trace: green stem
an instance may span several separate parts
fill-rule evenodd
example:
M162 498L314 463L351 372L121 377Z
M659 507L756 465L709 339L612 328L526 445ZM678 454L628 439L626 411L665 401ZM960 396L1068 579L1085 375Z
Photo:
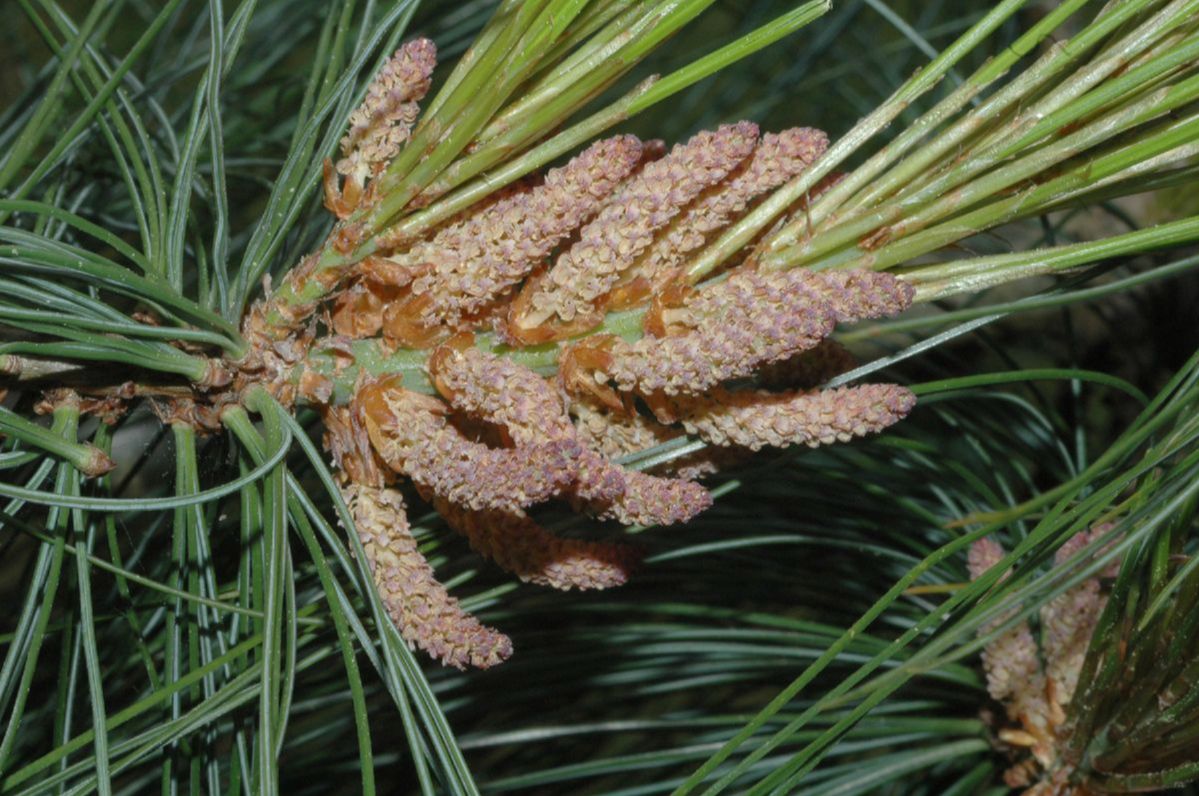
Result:
M588 63L554 78L546 85L497 116L479 135L480 148L453 163L424 191L423 196L434 198L509 157L547 130L554 128L634 66L664 39L704 10L714 0L688 0L681 10L653 8L625 30L612 48L601 49Z
M424 111L426 118L443 114L442 107L455 96L463 80L475 70L477 62L491 49L511 15L523 0L503 0L474 40L469 48L459 60L441 88L428 104Z
M563 66L563 70L498 116L480 135L481 148L452 166L426 192L431 196L437 196L511 155L542 131L555 126L630 69L663 41L705 9L709 2L705 0L678 11L655 9L637 19L631 13L614 21L612 36L600 35L597 39L608 46L591 46ZM812 0L666 77L633 101L630 112L636 113L792 33L823 15L830 7L829 0Z
M640 4L634 0L602 0L592 2L567 30L556 45L544 55L544 66L534 71L530 81L540 81L547 75L560 73L586 58L597 49L601 47L641 13ZM614 24L612 20L621 15L620 24Z
M920 198L897 200L801 244L778 250L764 259L764 268L787 268L805 265L820 267L824 263L835 263L844 258L830 254L874 231L874 240L907 236L989 198L998 195L1021 182L1048 172L1056 165L1157 116L1161 116L1199 96L1199 75L1174 85L1160 88L1128 107L1100 119L1050 145L950 191L931 194L936 199L920 208ZM1191 141L1189 127L1185 133L1171 137L1169 147L1156 146L1152 134L1125 146L1105 158L1081 164L1061 176L944 224L936 249L1007 219L999 207L1015 208L1021 216L1037 213L1046 201L1056 201L1061 195L1088 187L1144 160ZM886 261L894 263L894 252L910 251L930 240L924 237L921 243L898 244ZM982 218L987 218L986 226L970 226ZM869 255L862 255L861 263L873 263Z
M545 0L531 0L515 7L508 22L497 33L495 40L457 85L436 113L426 116L404 149L377 180L375 189L383 199L351 218L362 224L368 236L380 230L457 157L534 67L562 30L583 7L577 0L564 9L557 5L547 9Z
M5 699L12 699L12 708L0 744L0 771L8 770L9 759L16 745L42 646L47 637L47 626L51 617L61 575L70 513L65 506L54 505L47 514L46 527L54 532L53 541L40 547L36 568L37 574L35 588L29 595L30 605L37 599L37 609L33 616L23 659L18 662L16 645L10 648L4 667L4 674L12 676L17 666L21 667L20 680L12 691L5 687ZM59 433L68 442L76 437L78 430L79 409L75 404L65 403L55 407L53 431ZM72 482L78 482L79 471L69 462L58 464L55 497L65 497L70 493ZM40 589L40 601L36 597Z
M1161 52L1151 51L1143 63L1111 78L1137 52L1130 48L1129 52L1104 63L1105 69L1093 78L1099 84L1084 95L1077 97L1077 87L1070 81L1072 101L1053 111L1041 116L1047 108L1038 108L1028 117L1039 120L1014 140L1009 137L1004 147L996 151L992 161L1001 161L1019 152L1038 141L1051 137L1055 132L1077 122L1120 105L1136 93L1160 78L1178 70L1190 70L1199 56L1199 38L1193 33L1176 46L1162 47Z
M1043 208L1043 213L1084 206L1100 205L1112 199L1199 183L1199 163L1191 164L1192 159L1199 154L1199 142L1184 145L1138 163L1117 174L1065 194Z
M120 252L143 271L150 271L150 266L146 257L115 234L65 209L42 202L27 200L0 199L0 213L26 213L53 218L71 226Z
M1107 487L1092 494L1083 504L1075 506L1078 491L1093 483L1096 476L1135 450L1158 429L1178 416L1182 406L1170 403L1164 411L1158 412L1182 377L1192 371L1197 361L1194 357L1187 367L1163 390L1126 433L1078 477L1005 512L1002 517L975 517L976 521L989 523L939 548L904 577L814 663L674 792L678 796L689 793L772 717L795 698L850 643L934 563L964 549L968 544L997 530L1010 520L1051 504L1056 504L1033 532L1021 542L998 565L962 589L906 631L886 648L740 761L704 794L718 793L824 709L885 662L893 661L906 644L937 626L953 610L991 588L1004 570L1052 537L1063 538L1077 529L1073 526L1091 524L1091 514L1106 505L1135 478L1156 466L1154 461L1142 461ZM827 741L835 738L864 713L887 697L918 671L934 668L928 660L969 630L958 623L952 630L944 630L905 664L885 673L857 690L868 698L822 736ZM806 762L819 760L820 747L812 744L789 762L787 768L802 767ZM978 624L994 617L977 616L981 609L977 607L972 611ZM1004 607L996 605L991 612L1002 612Z
M171 19L182 0L171 0L146 28L125 57L83 110L72 116L73 120L69 128L56 134L55 144L23 182L11 194L9 198L22 199L33 189L70 146L75 143L77 137L93 120L103 106L107 103L136 61L156 38L161 29ZM29 153L6 161L4 172L0 174L0 186L6 185L17 169L21 167ZM86 44L89 18L71 45L70 51L75 53ZM8 213L0 213L0 224L6 219ZM95 9L99 10L105 8L105 4L96 4ZM70 68L64 68L62 74L69 73ZM38 130L36 134L39 139L43 131Z
M185 674L178 681L170 682L134 703L108 717L105 722L105 729L110 733L152 709L156 708L175 694L188 689L208 675L233 662L259 645L262 641L261 636L253 636L202 668ZM94 730L87 730L69 741L14 772L1 782L6 792L53 766L73 753L94 742Z
M425 209L406 217L377 236L369 239L350 254L341 254L328 246L318 253L311 271L296 279L295 272L283 281L271 296L265 317L268 327L289 330L297 309L313 306L330 292L330 286L339 283L339 274L376 252L385 243L389 247L398 246L410 241L507 184L542 166L594 137L601 132L627 118L632 101L650 86L647 80L625 97L485 176L480 177Z
M99 796L110 796L112 792L109 768L110 763L109 740L105 727L106 711L101 665L96 634L96 620L93 607L90 561L97 531L96 521L91 521L81 512L73 512L77 553L75 557L81 638L83 646L88 693L93 725L95 731L94 752ZM71 486L72 494L79 495L79 481L76 477Z
M1176 122L1167 122L1131 146L1121 147L1075 166L1060 176L1034 187L1024 190L932 227L888 243L875 251L863 253L855 249L847 250L846 255L829 264L841 268L864 267L883 270L930 252L1002 223L1035 214L1062 197L1110 176L1117 175L1144 158L1148 158L1196 140L1199 135L1199 114ZM917 227L932 215L931 211L926 218L913 217ZM976 203L962 194L963 205ZM998 175L996 181L1007 182L1006 177ZM952 197L943 207L957 203ZM907 221L896 226L907 230ZM1199 90L1199 75L1193 86ZM978 187L979 194L987 189Z
M630 113L636 114L705 78L720 71L735 62L783 38L821 17L831 9L831 0L812 0L764 25L729 44L664 77L648 92L633 102Z
M729 44L662 78L649 78L619 100L497 169L441 199L434 205L394 224L385 233L389 243L411 240L502 187L563 155L612 126L683 90L756 51L777 41L823 15L829 8L828 0L813 0ZM360 259L376 250L375 242L367 242L355 256Z
M84 250L57 244L49 248L46 242L29 233L13 228L3 228L3 237L18 244L0 246L0 257L5 258L5 268L18 272L43 275L51 279L63 279L64 272L71 272L71 277L99 288L121 294L160 308L165 316L185 318L194 323L226 336L235 350L246 350L246 345L235 325L193 302L158 279L146 278Z
M107 335L121 334L130 336L170 341L182 341L217 346L235 355L240 351L238 345L224 336L204 330L154 326L145 324L86 318L64 313L56 313L39 310L26 310L0 305L0 319L32 322L71 327L82 330L101 332Z
M869 140L886 128L919 97L934 87L955 64L972 51L1001 24L1019 10L1028 0L1004 0L937 57L896 91L890 98L857 124L831 147L813 166L777 190L752 211L730 227L686 267L691 282L697 282L743 248L794 204L808 194L824 178Z
M1127 19L1131 6L1102 18L1073 41L1056 44L1037 62L972 113L876 180L871 160L819 199L810 211L787 225L797 231L785 238L793 242L780 249L783 233L775 237L762 259L767 267L791 267L812 262L861 238L886 223L906 221L922 203L942 197L968 177L980 173L1043 136L1045 132L1062 129L1106 106L1113 98L1126 98L1130 90L1194 57L1187 47L1167 57L1150 61L1052 114L1054 125L1036 124L1030 133L1020 137L1021 146L1006 146L1003 154L979 153L977 143L967 152L962 151L967 138L991 124L1004 128L1029 126L1020 119L1037 120L1047 110L1045 102L1035 105L1010 124L1001 118L1006 111L1036 92L1039 86L1077 58L1100 35L1108 33L1114 24ZM1120 59L1106 61L1104 71L1090 68L1067 79L1072 95L1115 69ZM936 172L937 163L965 161L930 183L923 175ZM907 138L920 121L879 154L916 139ZM833 223L805 240L799 240L801 231L818 228L827 220ZM867 188L851 200L845 199L870 179ZM872 210L884 197L898 194L890 203ZM843 210L834 219L829 216L836 210ZM998 139L1006 145L1010 135ZM912 186L926 184L916 192Z
M259 788L272 793L278 779L278 753L281 728L283 695L279 690L283 648L283 634L284 572L287 559L287 472L285 463L281 462L270 470L263 483L264 564L266 572L262 659L256 751ZM256 387L246 391L246 406L262 415L266 442L269 447L286 447L288 437L274 410L274 402L262 388Z
M1157 18L1066 78L1046 96L1026 107L1029 96L1035 96L1040 87L1093 48L1102 38L1130 20L1145 4L1145 0L1117 6L1068 41L1053 45L1047 53L999 92L935 139L874 182L850 202L854 208L870 207L891 193L901 193L914 202L918 197L934 198L1001 159L990 155L997 149L1013 155L1045 135L1085 118L1114 94L1097 103L1095 97L1106 93L1106 83L1100 83L1145 50L1162 31L1162 21ZM963 148L971 137L981 134L985 140L970 142L971 157L961 157ZM936 163L951 163L944 177L937 175ZM1020 108L1015 118L1006 121L1004 117L1012 108ZM1101 88L1086 94L1082 104L1073 102L1097 84ZM832 195L840 186L816 204L833 203ZM1047 116L1054 116L1054 126L1039 123ZM1012 146L1014 136L1021 144ZM1012 136L1022 129L1026 134Z
M114 575L119 583L132 583L162 594L164 598L169 597L191 602L222 612L227 612L261 619L262 612L244 608L235 604L208 598L172 587L131 571L97 556L72 544L66 544L63 551L68 555L85 557L89 565ZM0 514L0 526L10 526L43 543L54 544L54 537L16 517ZM126 585L121 588L122 597L132 600L132 594ZM150 674L156 678L156 674L150 669Z
M297 484L289 483L288 506L292 521L308 549L317 569L342 652L354 708L355 723L359 744L359 761L364 795L375 793L373 758L367 709L352 635L342 606L341 593L299 498ZM230 430L234 432L256 460L261 460L266 449L266 441L258 432L244 411L239 409L225 413L223 419ZM278 407L271 407L272 411L279 412Z
M1057 71L1070 63L1073 48L1065 44L1054 45L1031 67L936 139L922 146L883 176L883 171L943 124L1041 42L1088 0L1071 0L1060 5L996 57L989 61L952 93L820 198L806 214L797 217L771 238L766 250L767 257L782 244L799 241L807 229L814 229L852 197L855 205L870 205L872 196L886 195L895 186L905 185L961 146L962 141L985 124L1028 96ZM860 192L866 195L859 199L854 196ZM821 243L828 235L820 235Z
M339 280L338 275L368 255L370 251L361 250L353 255L342 254L332 247L327 245L311 257L312 266L310 270L302 264L288 274L267 301L264 317L268 330L283 336L292 332L296 317L305 318L311 314L311 308L331 291ZM331 237L335 237L343 225L339 225Z
M428 377L426 367L431 351L422 349L395 349L374 339L351 341L349 347L353 362L347 366L337 350L344 350L344 344L333 346L318 341L312 347L307 358L293 369L290 380L298 384L306 371L331 381L333 385L333 403L345 404L353 397L359 373L375 378L398 375L406 389L431 394L437 394ZM490 333L476 337L476 347L486 352L500 354L539 373L550 375L555 372L562 348L555 343L511 349ZM601 333L614 334L631 341L641 336L644 308L610 314L601 326L589 332L588 336Z
M78 342L71 341L59 343L16 342L0 344L0 356L10 356L14 354L28 354L41 358L64 359L75 359L105 363L120 363L180 375L194 382L203 383L210 372L210 361L181 353L177 356L155 351L117 339L109 339L106 343ZM19 324L24 329L39 331L34 324ZM30 361L22 356L21 362ZM58 332L65 336L65 329Z
M54 114L62 109L61 103L65 93L67 81L75 68L75 64L101 18L105 5L98 3L93 6L76 36L60 59L59 65L36 110L24 127L20 135L0 163L0 190L4 190L30 157L48 131ZM38 14L26 5L26 11L33 19ZM0 215L0 223L6 216Z
M101 449L87 443L80 443L50 429L44 428L5 408L0 407L0 432L65 460L82 473L91 477L102 475L113 469L117 465Z
M610 20L599 29L586 34L586 40L572 51L567 45L573 39L576 45L585 38L581 35L576 39L565 34L558 44L546 54L545 62L554 66L540 70L533 75L532 82L518 92L518 99L497 115L479 135L479 141L485 143L504 131L519 125L528 114L574 86L577 82L604 65L635 38L643 35L651 17L642 6L625 2L624 6L614 3L605 9L610 13L619 12L619 16Z
M1199 215L1101 240L918 267L902 276L917 286L916 302L928 302L963 293L975 293L998 285L1033 276L1054 273L1105 260L1199 241ZM370 338L349 343L353 363L346 367L339 351L345 347L314 343L306 360L295 367L289 380L298 385L306 370L333 382L333 403L346 403L352 398L360 372L375 378L399 374L406 389L432 394L436 393L425 370L430 351L421 349L393 349ZM556 372L561 345L549 344L513 349L502 344L493 334L478 335L475 345L481 350L505 356L537 372L548 375ZM609 315L601 325L578 340L596 334L614 334L632 342L642 334L643 307ZM975 313L981 316L1000 309L982 308Z
M1120 256L1137 254L1199 241L1199 216L1110 237L1099 241L1090 241L1050 248L975 258L938 265L917 267L903 276L917 286L917 301L931 301L962 293L976 293L997 285L1032 276L1052 273Z
M486 175L481 176L441 199L430 207L402 219L384 231L380 237L386 240L388 246L400 245L411 240L517 179L545 165L593 138L605 130L629 118L632 114L630 109L636 99L648 91L657 79L651 77L637 86L619 100ZM355 262L375 252L380 244L377 238L366 242L352 255Z

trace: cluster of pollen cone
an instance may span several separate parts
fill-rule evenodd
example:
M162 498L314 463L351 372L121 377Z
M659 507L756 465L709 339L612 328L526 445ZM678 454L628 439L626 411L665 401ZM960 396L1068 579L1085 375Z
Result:
M981 656L989 695L1003 706L1007 716L997 736L1017 760L1003 776L1008 787L1023 789L1024 796L1084 796L1092 791L1069 782L1075 763L1065 755L1070 729L1066 713L1076 690L1089 643L1107 601L1102 582L1117 576L1118 562L1094 577L1088 578L1046 603L1039 611L1039 641L1028 621L1020 621L988 643ZM1082 566L1075 558L1099 539L1111 534L1112 525L1104 523L1072 536L1055 554L1055 567ZM994 539L984 538L972 544L967 564L973 580L999 564L1006 552ZM982 627L979 635L986 635L1015 618L1018 608Z
M711 494L695 479L712 470L719 456L689 457L670 471L640 472L622 467L616 459L686 433L704 440L718 453L838 442L878 431L907 414L914 395L897 385L875 384L820 390L815 387L853 364L846 351L827 338L837 324L897 314L911 303L911 287L889 274L857 271L761 271L741 263L696 286L683 276L686 260L761 198L805 169L827 146L825 134L805 127L761 135L755 124L744 122L701 133L671 148L625 135L600 140L558 168L503 189L414 242L389 244L385 235L340 287L325 316L337 339L377 338L386 348L428 351L427 372L438 396L410 390L399 376L360 379L349 403L325 406L327 440L378 588L402 636L446 665L488 667L510 656L510 640L467 613L436 579L409 531L400 485L408 483L483 555L527 582L559 589L601 589L625 583L637 554L627 545L556 537L528 514L534 505L556 500L600 519L642 525L684 523L711 505ZM341 218L375 201L374 179L405 146L436 58L431 42L419 39L402 47L374 80L342 143L342 159L326 168L326 204ZM557 372L533 372L507 353L546 343L557 347ZM644 312L638 336L606 334L604 320L619 309ZM482 333L494 343L476 347Z

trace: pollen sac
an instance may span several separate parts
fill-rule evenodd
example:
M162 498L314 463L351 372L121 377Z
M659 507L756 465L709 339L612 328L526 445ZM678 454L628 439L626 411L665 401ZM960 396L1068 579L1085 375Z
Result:
M858 269L825 271L819 272L809 284L809 288L825 299L833 309L837 323L851 323L866 319L895 316L910 306L915 293L914 288L908 283L891 274Z
M597 300L613 289L642 252L651 245L655 231L665 226L706 188L722 181L753 150L757 139L757 125L746 122L722 127L715 132L701 132L660 159L649 162L623 186L593 221L581 229L578 242L558 258L543 279L529 282L520 301L514 304L507 331L515 339L530 342L542 339L534 330L549 322L573 331L595 325Z
M751 155L723 182L708 188L662 231L632 269L630 280L641 277L651 290L661 289L674 268L682 264L687 256L701 247L713 233L719 231L745 211L751 201L800 174L826 150L828 143L827 135L821 131L809 128L793 128L782 132L765 134Z
M719 284L719 296L713 296L687 311L687 329L664 337L644 337L632 343L614 339L607 375L618 389L646 394L661 391L668 395L700 393L727 380L751 376L758 365L777 361L811 348L833 331L834 319L828 304L804 290L780 290L748 273L733 285ZM757 297L771 302L754 303Z
M372 443L377 453L393 470L450 502L474 510L489 508L516 510L544 501L558 493L573 480L575 448L567 442L552 441L543 445L511 448L493 448L469 439L446 419L442 404L436 400L392 386L376 384L358 392L357 401Z
M660 337L644 337L632 343L611 339L605 376L620 390L642 393L697 394L730 379L750 377L762 365L777 362L813 348L831 333L839 317L858 319L892 314L911 302L911 288L890 274L857 271L851 280L842 274L830 275L799 270L768 273L739 270L722 280L685 296L678 308L660 308L657 322L664 334Z
M615 519L625 524L674 524L688 521L711 505L711 496L701 485L682 479L657 477L625 469L582 444L568 415L560 392L543 378L512 361L470 348L459 350L444 347L436 352L429 367L440 392L457 408L502 426L518 445L552 444L574 447L575 459L573 494L579 504L601 519Z
M1019 724L1019 729L1006 731L1006 737L1016 739L1020 745L1031 749L1035 757L1043 762L1052 761L1053 737L1049 704L1046 698L1047 681L1041 664L1038 646L1027 621L1021 620L998 636L985 647L981 655L988 694L1006 707L1009 719ZM995 540L984 538L975 542L968 554L968 565L972 578L976 579L996 565L1004 556L1003 548ZM1020 610L1018 605L980 628L979 634L988 634L1014 617Z
M1024 692L1031 691L1043 696L1044 677L1041 671L1037 646L1027 622L1022 621L1000 636L985 649L982 656L989 695L998 701L1029 699ZM990 538L983 538L973 544L968 555L968 565L972 579L977 579L1000 562L1005 554L1001 544ZM1017 608L988 623L979 632L987 633L1010 619L1016 613ZM1006 580L1007 572L1002 577Z
M610 459L615 459L644 451L684 435L683 431L675 426L659 423L653 418L635 411L612 410L588 400L574 400L570 409L578 437L584 445ZM747 457L745 449L707 447L653 467L655 474L668 474L687 481L694 481L744 462Z
M460 669L470 667L487 668L505 660L512 654L512 644L507 636L483 624L464 610L436 578L430 565L419 551L407 520L402 499L398 491L353 484L343 490L379 594L400 634L409 644L417 646L441 663Z
M635 550L627 545L559 537L548 531L522 512L497 510L469 511L435 498L434 504L450 526L466 537L474 550L525 582L561 590L593 590L611 588L625 583L638 558Z
M1097 576L1089 578L1069 589L1042 606L1040 614L1042 629L1042 648L1046 664L1046 672L1052 687L1054 699L1061 704L1068 704L1074 694L1090 639L1107 602L1107 597L1102 591L1101 578L1115 578L1118 568L1118 562ZM1075 535L1059 548L1054 559L1055 566L1065 567L1073 556L1110 533L1113 524L1103 523Z
M1005 779L1012 787L1030 786L1039 777L1040 781L1026 793L1038 793L1062 768L1062 757L1071 729L1067 722L1067 708L1075 692L1090 640L1106 602L1100 579L1116 573L1107 570L1076 585L1044 604L1040 610L1041 633L1039 645L1027 621L1019 621L988 643L981 656L989 694L1005 706L1011 726L999 730L999 739L1019 749L1026 749L1029 755L1006 772ZM1077 554L1111 531L1112 525L1102 524L1073 536L1055 553L1054 568L1084 566L1094 553L1075 560ZM969 550L968 565L972 579L977 579L997 565L1005 555L1002 547L991 538L977 540ZM1021 609L1018 604L979 629L983 636L1014 619Z
M575 438L573 428L566 413L564 399L560 389L540 375L507 358L486 353L469 346L458 348L448 345L438 348L430 359L429 370L437 389L454 408L502 426L517 445L529 445Z
M429 89L431 75L436 63L436 46L429 39L417 39L404 44L386 63L370 84L363 102L350 116L350 128L340 144L344 157L337 163L337 171L361 184L372 174L374 168L390 161L407 141L412 127L419 113L418 103Z
M888 384L868 384L825 390L775 393L759 390L713 390L710 395L685 398L678 401L675 410L686 430L715 445L744 447L757 451L766 446L780 448L796 445L817 446L843 442L880 431L906 416L916 402L915 396L904 387Z
M990 537L985 537L974 542L968 550L967 565L971 580L977 580L985 573L1000 563L1005 555L1004 549L997 541Z
M561 390L546 379L513 361L469 347L457 348L447 345L439 348L430 359L429 370L437 389L454 408L499 426L516 445L556 444L568 447L575 454L572 494L587 499L612 500L624 490L624 482L608 463L581 444L567 415Z
M699 483L682 478L656 476L610 464L611 468L623 478L623 487L615 497L608 500L591 500L587 507L601 519L614 519L625 525L671 525L688 522L713 504L711 493Z
M612 459L640 452L681 436L681 432L674 430L636 412L615 411L586 400L577 400L572 402L570 409L578 438L589 449Z
M598 141L561 168L551 170L540 185L518 192L439 232L430 242L416 245L401 257L420 274L412 284L412 301L397 311L410 313L421 326L451 331L505 295L544 260L559 242L591 218L620 182L639 164L642 150L639 140L628 135Z

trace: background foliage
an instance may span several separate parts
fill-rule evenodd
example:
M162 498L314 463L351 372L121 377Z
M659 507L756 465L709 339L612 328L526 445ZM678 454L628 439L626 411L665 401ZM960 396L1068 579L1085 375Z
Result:
M8 722L0 755L0 791L88 792L111 773L114 793L247 791L256 754L277 744L282 793L360 792L367 760L378 792L669 793L712 759L706 788L727 772L733 792L946 794L986 792L1006 766L979 711L987 707L973 631L1020 595L1029 609L1061 585L1039 575L1069 523L1045 525L1048 502L995 520L1008 549L1032 539L1012 588L947 604L966 582L965 545L983 524L960 523L1048 494L1072 513L1111 482L1123 500L1141 499L1126 548L1149 537L1191 475L1196 430L1185 423L1199 339L1192 252L1123 258L1066 281L1066 290L983 323L965 322L887 372L923 395L916 413L887 436L842 448L760 457L719 477L717 508L686 527L637 533L649 555L627 588L586 596L549 594L488 569L431 512L422 518L426 554L467 606L511 633L518 653L498 670L460 674L407 657L395 638L378 643L347 547L311 456L284 443L320 433L312 415L244 425L238 437L259 458L240 456L228 438L165 430L147 410L129 417L114 435L87 419L80 435L114 447L113 493L140 500L121 513L27 506L17 491L6 492L0 578L4 651L0 704ZM370 67L402 37L430 35L447 64L459 55L492 11L492 3L259 1L251 17L226 3L224 44L211 39L209 9L197 3L67 3L11 2L0 35L0 153L16 151L35 97L62 92L40 154L62 148L48 177L31 181L27 198L63 208L119 235L137 236L185 282L205 267L224 274L225 288L198 301L222 311L253 290L262 271L286 269L328 232L311 153L327 150ZM742 61L625 125L635 133L672 141L720 122L749 117L770 130L801 123L841 134L993 3L845 1L814 26ZM1193 211L1193 196L1179 190L1011 226L965 244L979 253L1084 239ZM669 71L790 8L784 0L726 0L677 36L638 72ZM0 456L0 483L88 491L76 471L7 443ZM244 538L246 518L289 501L310 519L264 569L247 565L262 540ZM852 332L845 339L868 360L926 338L944 304L915 317ZM142 52L101 124L71 125L131 47ZM69 48L81 26L94 28L70 84L57 84L48 40ZM1153 440L1170 442L1159 483L1121 482ZM235 489L210 502L158 500L235 484L248 473L263 486L260 506ZM1039 16L1034 3L960 67L967 72ZM43 214L31 227L46 240L76 239L68 225ZM281 695L265 734L258 689ZM282 599L286 625L268 629L266 599ZM285 454L295 483L260 465ZM254 650L257 633L279 632L277 651ZM4 404L27 412L36 395L12 391ZM878 619L850 639L842 633L872 609ZM1133 438L1160 416L1174 432ZM1144 408L1177 372L1182 380L1145 412ZM31 649L41 648L38 667L21 668ZM6 175L9 198L27 174ZM274 591L251 579L279 578Z

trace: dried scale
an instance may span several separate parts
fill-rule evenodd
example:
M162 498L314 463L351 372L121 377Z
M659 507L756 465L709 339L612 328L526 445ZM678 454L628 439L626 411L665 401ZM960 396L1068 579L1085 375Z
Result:
M915 396L898 385L874 384L819 390L818 385L853 365L851 356L827 339L837 324L895 315L911 304L913 288L892 274L870 272L757 271L750 262L736 265L702 284L688 284L681 268L689 256L749 210L757 199L803 172L828 146L824 133L803 127L760 136L756 124L741 122L702 132L670 149L625 134L597 141L560 167L497 192L416 240L378 241L373 254L323 282L323 299L305 304L260 301L243 327L256 353L239 364L242 378L266 384L284 404L301 398L325 413L326 439L379 591L403 637L446 665L488 667L509 657L512 642L469 615L436 579L410 532L400 488L410 482L479 553L525 581L558 589L601 589L625 583L638 558L626 544L555 537L528 513L537 505L556 499L598 519L641 525L683 524L712 504L711 494L695 479L741 451L845 441L881 430L910 412ZM378 177L407 141L434 64L432 43L419 39L401 47L373 81L342 142L342 160L326 164L326 206L344 221L379 201ZM730 453L703 454L653 474L627 469L615 460L686 432ZM376 373L355 359L356 342L374 340L387 351L422 352L429 390L407 383L403 373ZM549 345L557 366L535 370L520 362L524 347ZM342 223L331 242L337 248L357 247L353 223ZM337 364L332 373L312 367L306 353L331 351ZM312 259L286 277L297 284L316 273ZM339 395L334 383L352 379L351 395ZM605 323L614 316L624 319L621 335Z

